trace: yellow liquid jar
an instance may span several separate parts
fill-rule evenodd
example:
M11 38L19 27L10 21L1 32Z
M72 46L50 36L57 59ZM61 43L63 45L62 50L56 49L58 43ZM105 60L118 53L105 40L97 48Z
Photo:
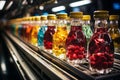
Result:
M35 46L39 45L38 44L38 37L37 39L39 29L40 27L40 16L37 16L32 19L34 19L33 22L33 27L31 33L31 44Z
M110 21L110 25L109 32L113 41L114 45L115 52L120 53L120 29L118 28L118 24L119 16L117 15L110 15L109 19Z
M65 44L68 32L67 34L67 27L66 29L67 23L67 19L66 21L67 17L67 14L57 14L57 20L58 18L57 23L57 29L53 36L53 45L52 49L53 55L63 60L67 59L66 58L66 53Z

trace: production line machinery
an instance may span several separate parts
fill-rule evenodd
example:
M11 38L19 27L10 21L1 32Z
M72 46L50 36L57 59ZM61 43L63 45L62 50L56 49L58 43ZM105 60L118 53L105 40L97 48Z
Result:
M44 50L30 44L20 39L14 35L8 32L3 32L5 33L1 34L3 40L7 49L5 50L8 50L18 72L20 78L18 79L23 80L21 79L26 80L78 80L76 79L81 80L118 80L120 79L119 75L120 77L120 54L118 53L115 54L115 61L114 65L113 70L111 73L103 75L99 75L90 71L88 68L88 63L83 64L78 67L74 67L65 61L59 59Z

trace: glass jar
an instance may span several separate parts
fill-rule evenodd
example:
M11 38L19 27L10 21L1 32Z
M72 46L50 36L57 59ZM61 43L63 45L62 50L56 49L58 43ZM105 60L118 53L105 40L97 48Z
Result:
M33 19L33 25L32 23L33 27L31 33L31 45L32 43L35 47L36 46L38 45L38 41L37 37L38 35L38 31L40 27L40 16L34 16Z
M27 20L25 33L26 37L26 41L30 43L31 41L31 36L32 28L34 27L33 24L33 17L28 17Z
M27 22L26 24L27 20L27 18L25 17L23 17L22 21L21 25L22 24L21 37L24 41L25 39L25 34L26 26Z
M69 25L71 25L71 29L67 37L66 42L66 46L67 54L66 52L67 60L68 62L73 64L75 66L79 66L80 63L84 63L85 62L86 48L85 50L86 44L86 38L82 31L82 22L83 12L71 12L70 15L71 20L71 24Z
M105 10L99 10L94 12L95 26L94 24L95 30L92 37L91 36L90 42L88 47L89 59L89 67L91 71L95 71L100 74L105 74L111 72L112 70L113 65L114 61L114 47L113 42L109 34L108 33L108 21L107 21L109 16L108 12L109 14L109 12Z
M57 29L53 36L53 48L52 49L53 55L63 60L67 59L66 58L66 54L65 43L67 36L68 32L67 34L67 27L66 29L67 25L67 14L65 13L61 14L63 13L59 14L61 13L57 14L57 18L56 27Z
M44 44L43 39L44 41L44 36L45 32L47 29L47 16L42 15L41 17L41 21L40 28L38 32L38 38L37 36L38 40L38 47L42 49L43 49Z
M112 38L114 45L115 51L116 53L120 53L120 28L119 30L118 25L119 15L110 15L109 19L110 21L110 27L108 31L110 34Z
M53 34L55 33L56 19L56 15L53 14L49 14L47 17L48 20L47 25L47 29L44 35L44 46L45 50L50 51L48 52L52 53L52 49L53 39Z

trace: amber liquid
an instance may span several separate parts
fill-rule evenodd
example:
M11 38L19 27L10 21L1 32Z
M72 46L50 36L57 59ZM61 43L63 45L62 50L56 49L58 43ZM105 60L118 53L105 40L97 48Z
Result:
M31 35L32 29L34 26L28 24L26 28L25 37L26 35L26 41L29 42L30 42L31 37L30 39Z
M48 28L44 35L44 48L47 49L52 49L53 39L53 35L55 32L55 26L48 26Z
M53 36L53 45L52 52L53 50L53 55L61 59L66 59L66 53L65 44L67 36L67 31L66 27L57 27L57 30Z
M89 59L90 69L93 71L97 71L97 72L102 74L111 72L111 68L113 67L114 57L114 48L113 43L111 38L107 32L107 28L97 28L90 41L89 46L88 53L89 51Z
M110 35L114 43L115 52L119 52L120 54L120 30L119 30L117 25L111 25L111 28L109 30Z
M83 61L81 60L85 59L85 55L86 51L85 52L86 48L85 50L86 42L86 38L83 33L82 31L82 27L80 26L71 26L71 31L70 31L66 40L66 44L67 54L68 61L69 61L76 65L76 62L79 63L83 63ZM75 61L76 59L77 61Z
M38 35L39 25L34 25L36 26L33 26L31 33L31 39L30 40L31 44L35 45L36 47L37 45L38 40L37 42L38 39L37 38Z

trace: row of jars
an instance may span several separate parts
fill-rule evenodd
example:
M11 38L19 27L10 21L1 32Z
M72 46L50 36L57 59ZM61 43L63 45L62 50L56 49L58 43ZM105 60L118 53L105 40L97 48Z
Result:
M89 67L91 71L95 71L102 74L111 72L113 66L114 60L114 46L116 52L120 50L120 32L118 28L118 22L119 16L117 15L110 15L110 18L109 16L109 12L104 10L99 10L94 12L94 17L95 21L94 26L95 30L93 31L91 30L90 21L90 15L83 15L83 12L70 12L70 18L67 17L69 16L65 13L61 14L50 14L47 16L41 16L27 17L20 19L11 20L10 23L12 23L10 29L11 32L22 39L38 47L47 51L57 57L63 60L67 60L66 61L74 66L79 66L79 64L84 64L82 63L88 62L89 63ZM108 18L109 18L111 26L108 30Z

